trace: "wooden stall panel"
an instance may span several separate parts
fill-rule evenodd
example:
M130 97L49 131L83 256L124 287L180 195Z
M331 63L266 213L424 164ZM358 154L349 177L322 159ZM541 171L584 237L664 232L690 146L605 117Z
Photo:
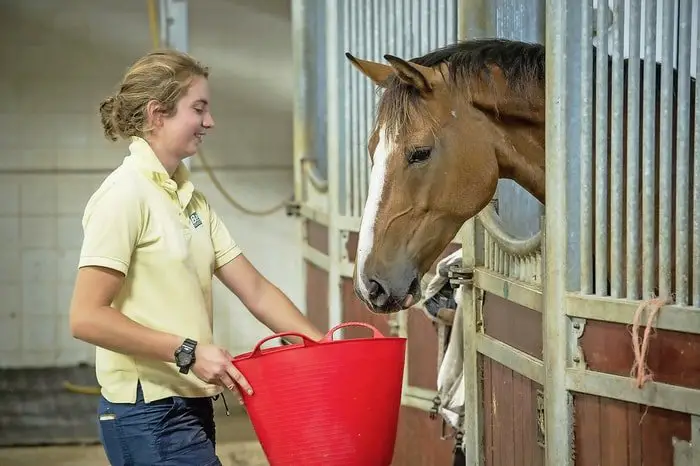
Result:
M655 381L696 389L700 389L700 335L659 329L654 329L650 335L647 363ZM623 376L629 376L634 363L631 330L629 326L616 323L587 320L582 337L579 339L588 369ZM645 329L640 326L639 335L643 335Z
M438 360L437 362L438 350L438 344L437 331L434 324L429 319L422 310L412 308L407 311L408 357L408 384L412 386L436 390L437 386Z
M690 441L690 418L687 414L585 394L574 393L574 406L575 466L673 466L673 438Z
M421 410L410 407L402 406L399 417L399 426L395 451L392 466L447 466L452 465L452 450L454 443L452 439L441 440L441 423L440 419L431 420L428 414Z
M544 466L544 448L537 442L540 437L538 426L538 391L542 390L541 385L480 354L479 362L483 375L483 399L484 453L486 466Z
M494 338L536 358L542 360L543 356L542 321L542 314L536 311L489 293L485 293L483 307L484 333Z
M305 228L306 230L305 235L307 244L311 247L327 255L329 250L328 245L329 240L328 229L327 227L319 223L307 219L305 222Z
M323 333L329 329L329 302L328 298L329 278L327 271L305 260L306 280L306 300L307 314L309 318Z

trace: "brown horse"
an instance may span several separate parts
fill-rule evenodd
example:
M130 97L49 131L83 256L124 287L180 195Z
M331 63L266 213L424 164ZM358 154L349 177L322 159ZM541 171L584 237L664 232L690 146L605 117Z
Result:
M354 277L356 294L373 312L388 313L408 308L421 297L420 279L452 240L465 221L479 213L493 197L499 178L512 179L544 204L545 194L545 49L542 45L497 39L485 39L454 44L409 61L385 54L388 65L359 59L346 54L351 63L383 90L378 106L375 126L369 138L368 149L372 164L368 195L361 223ZM657 119L659 115L659 82L657 78ZM690 149L692 167L692 119ZM695 96L693 79L691 99Z

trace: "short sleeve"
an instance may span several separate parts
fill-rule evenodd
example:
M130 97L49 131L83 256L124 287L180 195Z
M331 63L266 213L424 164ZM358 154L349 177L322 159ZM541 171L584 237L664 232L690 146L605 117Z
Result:
M132 254L139 240L143 216L141 203L132 191L126 192L113 185L95 193L86 206L82 222L84 235L79 262L79 267L93 266L101 266L119 271L126 275L131 261Z
M215 269L218 269L235 258L243 252L234 240L223 222L211 206L209 206L209 210L211 237L215 255Z

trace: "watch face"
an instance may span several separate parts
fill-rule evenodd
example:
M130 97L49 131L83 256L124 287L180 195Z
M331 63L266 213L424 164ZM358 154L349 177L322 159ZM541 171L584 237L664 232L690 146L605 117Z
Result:
M179 363L183 365L185 365L190 364L190 363L192 359L190 354L184 353L180 353L178 356Z

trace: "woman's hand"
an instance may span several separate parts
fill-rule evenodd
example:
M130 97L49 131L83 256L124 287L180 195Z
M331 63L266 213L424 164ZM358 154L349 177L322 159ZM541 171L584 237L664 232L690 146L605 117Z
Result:
M236 393L242 404L242 399L238 390L238 385L250 395L253 395L253 390L249 383L231 362L233 358L227 350L214 345L198 345L195 351L195 362L191 369L193 373L204 382L221 385Z

